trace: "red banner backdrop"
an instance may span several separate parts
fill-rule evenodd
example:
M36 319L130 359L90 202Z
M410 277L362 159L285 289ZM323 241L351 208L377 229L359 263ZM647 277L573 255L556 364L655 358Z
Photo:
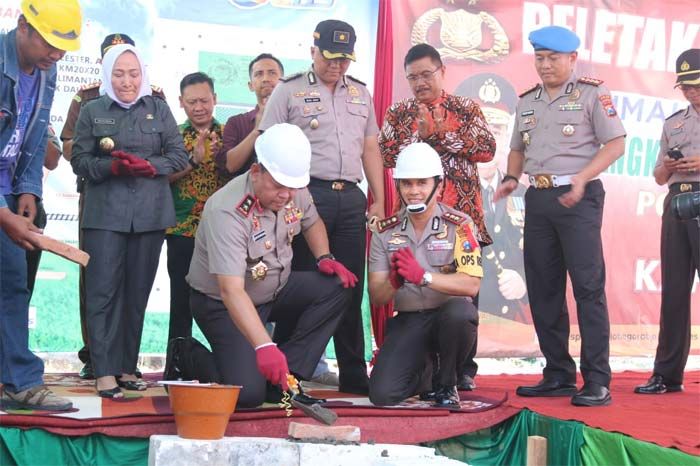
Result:
M447 68L445 84L446 91L471 97L480 102L489 121L495 123L500 111L511 119L508 131L494 129L498 141L497 168L504 169L516 95L538 82L532 50L526 36L531 30L550 24L565 26L574 30L582 40L576 74L602 79L612 92L614 102L627 130L626 152L602 177L607 193L603 231L607 273L607 294L611 325L611 350L614 355L653 355L656 345L660 296L659 242L662 202L667 188L655 185L652 174L658 151L663 119L687 104L679 91L673 89L676 56L685 49L700 46L700 11L697 0L580 0L572 2L502 0L478 1L397 0L391 2L393 35L393 100L409 97L410 93L402 66L405 54L412 45L426 41L439 50ZM500 282L509 257L522 254L522 242L516 237L510 246L495 244L489 260L494 261L496 273L483 279L482 294L491 289L496 296L482 296L482 301L491 302L482 312L479 334L479 356L520 356L538 354L538 348L526 296L504 298ZM495 228L513 228L522 238L522 197L517 197L507 205L508 217ZM571 351L578 354L579 338L574 301L569 289L568 305L572 323ZM699 353L700 317L696 313L692 320L692 352ZM696 311L700 302L696 279L692 304Z

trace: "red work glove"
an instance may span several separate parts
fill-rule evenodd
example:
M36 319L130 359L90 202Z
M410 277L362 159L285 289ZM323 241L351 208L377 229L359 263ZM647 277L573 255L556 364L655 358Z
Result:
M128 161L126 160L116 158L112 160L111 167L111 173L115 176L131 176L131 167Z
M143 159L135 155L119 150L120 151L115 151L111 152L112 156L120 159L127 160L131 163L136 163L140 161L143 161Z
M403 286L405 281L403 277L398 273L398 264L397 266L398 257L396 251L391 257L390 261L391 265L389 276L389 280L392 287L397 290Z
M256 348L256 363L259 371L263 376L267 380L274 385L279 385L286 392L289 388L287 378L289 370L285 355L279 350L275 344Z
M318 262L318 268L321 273L328 275L337 275L340 279L344 288L352 288L357 284L358 280L356 276L343 265L335 259L325 258Z
M403 248L396 252L397 258L396 262L398 269L398 274L413 284L420 285L422 282L423 276L425 272L424 268L420 265L409 248Z
M141 177L148 177L153 178L156 174L155 168L148 162L144 160L139 161L141 162L131 164L131 172L132 176Z

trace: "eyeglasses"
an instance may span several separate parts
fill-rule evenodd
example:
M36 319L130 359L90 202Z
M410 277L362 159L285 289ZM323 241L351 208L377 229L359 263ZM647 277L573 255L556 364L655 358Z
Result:
M700 84L691 85L685 84L683 84L678 87L684 92L692 90L696 90L700 91Z
M415 83L422 79L424 81L429 81L433 79L435 73L441 70L441 66L432 71L425 71L420 73L416 75L411 74L406 76L406 79L411 83Z

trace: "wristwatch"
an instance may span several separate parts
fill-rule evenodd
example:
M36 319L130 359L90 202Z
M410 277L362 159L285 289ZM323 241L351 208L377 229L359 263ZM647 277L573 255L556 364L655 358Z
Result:
M316 259L317 266L321 261L325 259L336 260L333 254L329 253L321 255L317 258Z
M427 286L431 284L432 284L433 278L431 273L427 272L425 272L422 277L421 283L420 286Z
M519 183L519 179L514 176L506 174L502 179L501 183L504 183L510 180L512 180L516 182L517 183Z

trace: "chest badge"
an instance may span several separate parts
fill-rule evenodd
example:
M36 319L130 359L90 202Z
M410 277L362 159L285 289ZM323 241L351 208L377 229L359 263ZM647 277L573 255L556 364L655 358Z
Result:
M272 244L271 241L267 240L269 241L265 241L264 246L268 250L272 248Z
M99 145L100 149L104 152L107 153L111 153L114 149L115 145L114 140L109 137L105 137L101 139L100 138Z
M405 242L407 241L399 237L395 237L388 241L388 244L395 245L399 245L407 243Z
M319 127L319 122L317 118L312 118L309 124L311 129L315 130L316 129Z
M575 129L573 125L567 124L562 129L562 133L566 136L571 136L575 133Z
M438 239L446 239L448 235L448 231L447 226L446 224L443 224L441 231L434 236Z
M252 279L256 281L260 281L265 279L268 271L268 267L262 260L255 265L250 268Z
M529 132L524 132L522 136L522 142L526 145L530 145L531 141L531 136L530 138Z

